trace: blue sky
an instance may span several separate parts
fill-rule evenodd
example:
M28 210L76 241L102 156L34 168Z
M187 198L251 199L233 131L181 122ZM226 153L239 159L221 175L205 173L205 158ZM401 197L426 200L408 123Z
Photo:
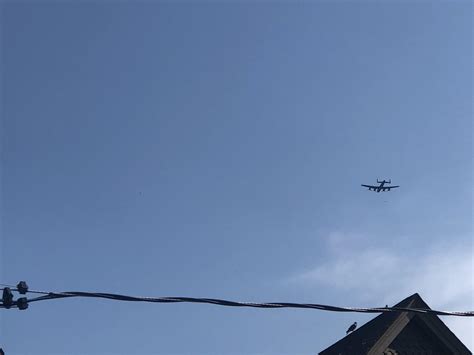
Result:
M31 289L101 291L135 295L212 297L246 301L314 302L346 306L376 306L393 304L417 291L433 309L473 310L472 177L472 5L468 2L420 2L411 4L391 2L308 2L295 4L271 2L25 2L2 2L1 225L1 283L29 282ZM203 305L155 305L76 299L36 303L24 312L2 310L0 314L0 342L8 354L315 354L338 340L353 321L367 322L372 316L313 311L232 309ZM473 348L472 320L442 318L467 346ZM383 194L370 193L359 186L379 178L390 178L402 188Z

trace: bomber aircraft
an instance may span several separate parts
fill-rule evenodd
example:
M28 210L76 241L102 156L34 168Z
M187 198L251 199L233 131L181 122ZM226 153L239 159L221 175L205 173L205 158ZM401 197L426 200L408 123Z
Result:
M387 186L385 185L386 183L391 184L391 180L386 181L386 180L379 181L377 178L377 180L378 186L371 185L367 185L363 184L360 186L366 187L370 190L372 190L378 193L381 191L391 191L389 190L393 188L397 188L400 186Z

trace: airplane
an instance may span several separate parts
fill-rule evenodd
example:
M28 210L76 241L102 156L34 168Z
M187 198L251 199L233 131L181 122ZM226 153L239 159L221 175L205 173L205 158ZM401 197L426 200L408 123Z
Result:
M363 184L360 186L366 187L370 190L376 191L378 193L381 191L391 191L389 190L393 188L397 188L400 186L385 186L386 183L391 184L391 180L386 181L386 180L379 181L377 178L377 180L378 186L368 185Z

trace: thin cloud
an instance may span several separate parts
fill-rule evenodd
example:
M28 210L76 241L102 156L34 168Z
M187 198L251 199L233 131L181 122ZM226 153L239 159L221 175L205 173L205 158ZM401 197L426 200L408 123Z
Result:
M376 247L372 237L345 235L340 233L331 235L328 239L328 260L296 275L293 280L311 286L328 286L337 291L350 293L354 299L375 306L395 303L417 291L432 308L464 311L473 309L474 280L473 275L473 255L472 244L460 246L445 243L429 247L423 250L414 250L401 246ZM444 317L443 320L458 337L471 349L474 344L473 337L474 323L473 319ZM449 239L447 240L469 240L469 238Z

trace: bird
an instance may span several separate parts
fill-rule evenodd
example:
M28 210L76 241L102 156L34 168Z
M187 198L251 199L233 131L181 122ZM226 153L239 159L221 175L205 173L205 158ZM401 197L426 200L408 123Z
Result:
M348 329L346 332L346 335L355 330L357 326L357 322L354 322Z

